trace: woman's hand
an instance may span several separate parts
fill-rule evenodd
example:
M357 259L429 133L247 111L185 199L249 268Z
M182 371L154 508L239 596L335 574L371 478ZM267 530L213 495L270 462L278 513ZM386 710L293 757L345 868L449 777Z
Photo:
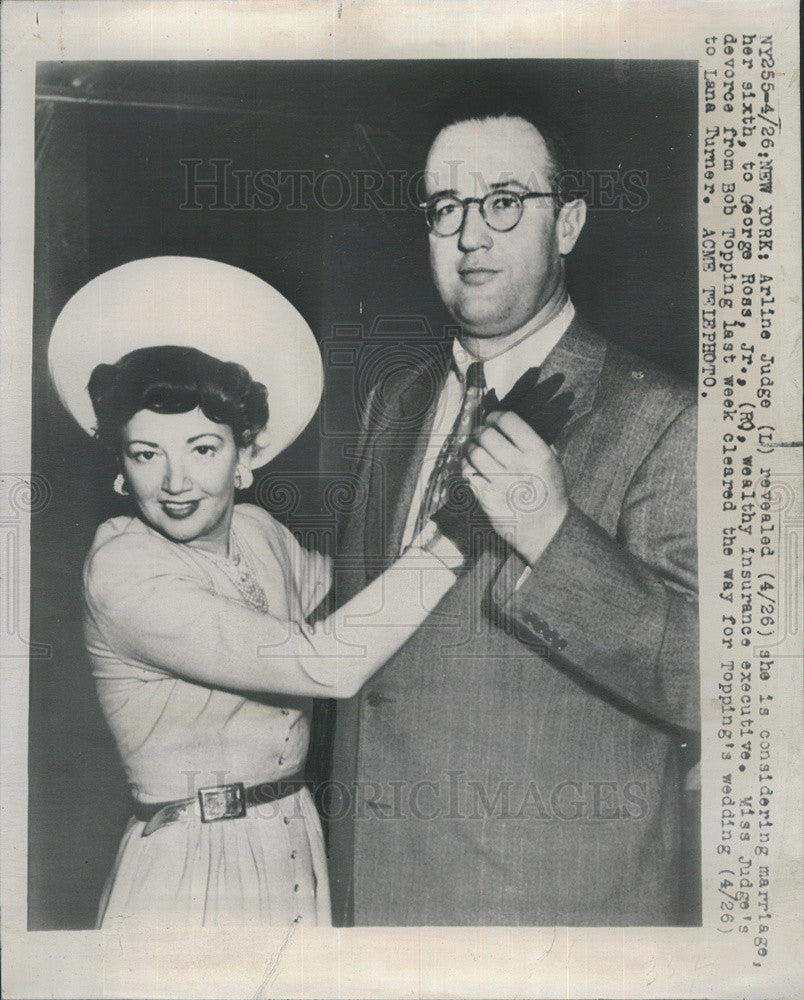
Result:
M466 551L459 538L452 538L449 532L445 533L438 522L438 516L445 508L441 508L411 543L410 548L418 548L434 556L449 570L456 573L466 565L467 560Z

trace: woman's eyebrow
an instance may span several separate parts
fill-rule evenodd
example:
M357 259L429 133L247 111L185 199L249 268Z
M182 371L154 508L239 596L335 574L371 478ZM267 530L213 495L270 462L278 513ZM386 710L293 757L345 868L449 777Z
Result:
M198 440L205 437L213 437L222 442L224 441L223 437L214 432L204 432L204 433L191 437L187 439L188 443L193 443Z

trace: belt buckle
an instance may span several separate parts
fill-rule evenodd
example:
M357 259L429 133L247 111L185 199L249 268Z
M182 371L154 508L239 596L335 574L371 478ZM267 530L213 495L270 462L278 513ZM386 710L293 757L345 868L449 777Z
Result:
M245 789L243 783L235 783L226 785L198 789L198 796L202 822L207 823L220 820L241 818L246 815L246 808Z

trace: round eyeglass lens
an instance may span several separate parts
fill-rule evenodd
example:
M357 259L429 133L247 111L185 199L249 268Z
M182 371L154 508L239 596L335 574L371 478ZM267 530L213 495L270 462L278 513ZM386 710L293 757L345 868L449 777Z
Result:
M516 226L520 219L523 211L523 202L515 193L507 191L489 193L483 201L483 214L489 226L498 231L506 231Z
M462 225L464 213L464 206L458 199L446 197L437 200L428 208L427 220L431 228L439 235L451 235L457 232Z

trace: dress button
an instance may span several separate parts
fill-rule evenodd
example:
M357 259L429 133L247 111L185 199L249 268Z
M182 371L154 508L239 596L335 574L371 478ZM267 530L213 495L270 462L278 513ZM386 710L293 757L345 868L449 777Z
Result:
M292 860L296 858L297 856L297 851L295 850L293 850L290 855L290 857Z
M294 892L298 892L300 888L299 884L295 884L294 887Z
M283 708L283 709L280 710L282 715L286 716L289 714L289 710Z
M296 923L300 922L302 918L301 915L297 915L294 919L293 922Z
M278 759L278 763L281 764L285 763L284 762L284 759L281 755Z
M290 818L286 816L282 818L285 825L289 825L290 823Z

